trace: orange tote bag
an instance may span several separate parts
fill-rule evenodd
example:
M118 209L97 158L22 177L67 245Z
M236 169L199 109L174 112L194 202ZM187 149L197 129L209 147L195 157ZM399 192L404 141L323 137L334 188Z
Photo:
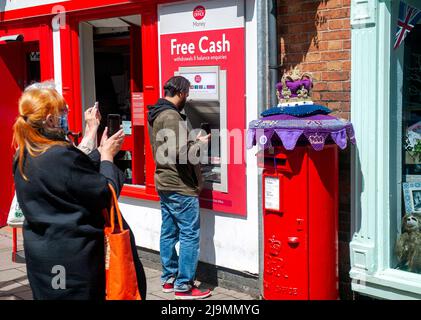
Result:
M104 229L105 241L105 247L106 287L106 300L142 300L138 288L138 284L131 246L129 230L124 230L123 225L121 212L119 208L117 197L114 189L110 183L109 186L112 196L109 218ZM115 223L117 217L117 226Z

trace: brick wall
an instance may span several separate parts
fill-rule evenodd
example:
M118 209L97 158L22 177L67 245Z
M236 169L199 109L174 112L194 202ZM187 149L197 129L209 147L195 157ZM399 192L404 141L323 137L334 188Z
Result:
M325 105L339 113L344 117L348 117L350 108L350 73L351 67L350 54L350 0L300 0L293 2L286 0L278 0L278 30L280 38L280 62L282 66L282 72L296 66L302 71L310 72L315 80L313 95L313 100Z
M302 71L311 73L314 79L313 100L317 103L327 106L334 111L333 115L349 119L350 113L351 33L350 22L350 0L298 0L293 2L289 0L278 0L278 23L279 47L280 77L285 70L297 67ZM349 253L350 231L350 154L349 149L340 153L339 192L340 196L339 211L339 270L341 299L352 299L353 295L350 287L349 268L350 270Z

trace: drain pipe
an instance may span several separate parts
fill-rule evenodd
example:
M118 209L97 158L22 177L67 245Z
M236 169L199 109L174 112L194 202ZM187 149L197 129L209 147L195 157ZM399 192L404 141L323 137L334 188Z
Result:
M269 107L277 105L276 89L275 86L278 80L278 50L277 27L276 19L277 17L277 9L276 0L256 0L257 30L257 46L258 50L257 57L257 65L258 71L257 80L258 92L257 96L258 104L258 115ZM258 214L259 244L259 289L261 297L263 293L264 249L263 207L263 201L262 170L258 169L258 201L259 205ZM258 163L259 168L261 164Z
M278 81L278 73L279 69L278 56L278 50L279 44L277 28L277 0L269 0L268 3L268 49L269 71L269 80L268 84L269 86L268 91L270 96L269 97L270 107L277 106L278 102L276 94L276 85Z
M267 0L256 0L257 32L257 73L258 71L257 80L257 95L258 117L260 113L266 109L268 94L267 86L268 72L268 57L267 53L268 49L267 32ZM262 185L262 173L260 169L258 169L258 182L257 180L258 188L258 231L259 241L258 245L259 259L259 289L260 295L262 298L263 290L264 253L264 241L263 218L263 199L262 194L263 190ZM261 168L260 163L258 163L258 168Z

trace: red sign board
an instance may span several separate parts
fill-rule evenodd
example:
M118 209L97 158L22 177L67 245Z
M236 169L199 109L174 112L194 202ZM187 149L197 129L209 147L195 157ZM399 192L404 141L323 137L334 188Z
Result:
M244 12L243 8L238 8L242 2L231 0L215 0L203 2L198 6L197 2L163 5L159 7L160 37L161 85L183 67L195 67L216 66L226 73L226 84L227 88L226 104L227 108L226 121L228 130L236 129L245 130L245 50L244 17L237 13ZM227 175L228 187L228 192L206 190L200 195L201 205L214 210L240 215L246 215L246 186L245 165L244 160L239 164L228 163ZM234 144L228 144L228 159L234 159ZM193 76L194 85L202 85L203 77L198 74Z

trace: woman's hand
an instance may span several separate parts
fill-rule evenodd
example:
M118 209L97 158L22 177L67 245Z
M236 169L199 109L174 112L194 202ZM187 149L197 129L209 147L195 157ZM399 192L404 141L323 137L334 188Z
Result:
M100 124L101 118L100 111L99 113L98 107L94 106L87 109L84 114L86 126L86 130L90 132L96 132Z
M100 147L98 149L101 155L101 161L106 160L113 162L113 159L115 156L121 149L125 137L124 132L122 129L109 138L108 138L107 134L108 132L108 128L106 127L102 136L101 141Z

